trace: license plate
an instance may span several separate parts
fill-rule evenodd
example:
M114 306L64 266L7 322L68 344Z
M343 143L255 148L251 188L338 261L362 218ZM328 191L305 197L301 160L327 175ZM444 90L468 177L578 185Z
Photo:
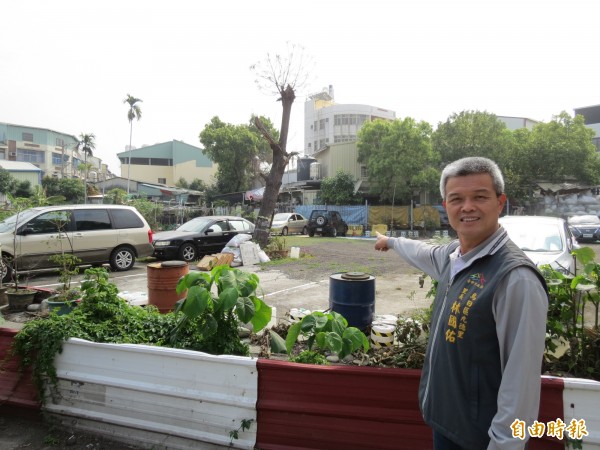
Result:
M316 228L316 232L317 231L321 232L322 230L322 228Z
M593 234L588 234L584 233L583 236L583 238L593 238Z

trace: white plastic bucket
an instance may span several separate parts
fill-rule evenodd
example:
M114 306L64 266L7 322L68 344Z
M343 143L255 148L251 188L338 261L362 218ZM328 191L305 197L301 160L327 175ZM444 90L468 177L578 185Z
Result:
M296 259L298 259L300 256L300 247L291 247L290 252L290 257Z

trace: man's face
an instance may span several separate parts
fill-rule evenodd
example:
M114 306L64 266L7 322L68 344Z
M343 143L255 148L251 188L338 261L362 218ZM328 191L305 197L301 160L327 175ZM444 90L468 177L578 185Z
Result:
M503 194L498 196L494 188L492 178L489 174L474 174L470 175L448 178L446 185L446 197L443 203L447 211L450 224L457 234L461 243L461 250L464 254L491 236L498 228L498 219L507 197Z

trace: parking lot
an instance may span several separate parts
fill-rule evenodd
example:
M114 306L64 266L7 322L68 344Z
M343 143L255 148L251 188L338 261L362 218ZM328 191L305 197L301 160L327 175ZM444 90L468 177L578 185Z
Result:
M300 242L307 242L301 248L301 254L310 256L297 265L293 261L282 265L264 266L260 265L240 266L239 270L255 272L260 280L259 293L269 305L275 307L277 319L284 319L291 308L304 308L310 310L323 310L329 308L331 276L337 273L359 269L375 276L375 314L396 314L428 306L431 300L424 298L430 284L427 282L420 288L419 279L419 272L402 262L399 257L391 252L384 253L374 251L374 239L359 241L350 239L338 238L333 242L317 238L306 237ZM123 296L138 304L144 304L148 295L148 271L146 262L137 262L131 270L124 272L110 272L110 279L118 288ZM52 289L60 288L57 272L33 273L27 281L28 285ZM76 285L84 279L82 274L73 277L72 285ZM198 270L195 263L189 263L189 270Z

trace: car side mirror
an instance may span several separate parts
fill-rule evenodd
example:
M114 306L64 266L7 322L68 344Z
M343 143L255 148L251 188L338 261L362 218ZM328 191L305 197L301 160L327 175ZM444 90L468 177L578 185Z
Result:
M210 233L214 233L214 229L210 228L209 229L205 231L205 235L208 235Z

